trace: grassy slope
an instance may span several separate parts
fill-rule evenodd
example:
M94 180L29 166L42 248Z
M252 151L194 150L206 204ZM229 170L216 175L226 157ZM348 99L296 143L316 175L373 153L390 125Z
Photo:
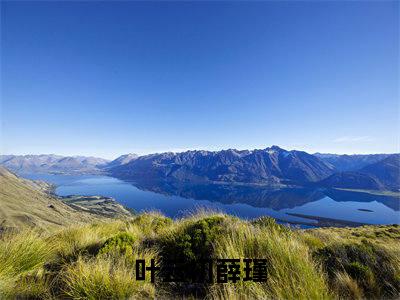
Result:
M5 297L71 298L75 299L168 298L192 297L214 299L316 299L343 298L347 299L368 298L397 298L400 290L400 228L396 226L365 226L357 228L325 228L309 230L292 230L277 224L270 218L248 221L221 214L199 213L187 218L174 221L158 214L149 213L136 216L130 220L118 220L69 228L53 233L42 234L31 232L4 235L0 241L0 296ZM199 258L266 258L268 262L268 279L266 283L243 282L224 284L171 284L158 281L154 286L148 279L139 282L135 280L135 259L178 259L189 264L195 275Z
M3 226L26 228L18 232L7 231L0 234L0 298L71 298L76 299L175 298L190 297L214 299L310 299L343 298L347 299L368 298L396 298L400 291L400 226L366 226L355 228L323 228L308 230L292 230L277 224L270 218L247 221L222 214L208 213L199 213L187 218L174 221L158 214L149 213L123 220L111 220L76 211L56 199L49 196L31 182L17 177L4 169L0 169L0 218ZM198 274L198 260L206 258L266 258L268 262L268 279L266 283L243 282L224 284L172 284L157 282L154 286L147 278L145 282L135 280L135 259L177 259L189 265L194 275Z
M98 217L90 214L76 211L65 204L47 194L39 187L32 182L18 177L4 168L0 166L0 229L11 228L16 228L35 227L45 230L49 230L79 223L97 220Z

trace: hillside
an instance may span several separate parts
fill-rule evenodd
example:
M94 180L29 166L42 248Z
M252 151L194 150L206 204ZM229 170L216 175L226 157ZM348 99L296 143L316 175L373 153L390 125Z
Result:
M147 179L156 180L163 180L167 179L194 182L234 182L279 185L284 184L298 184L318 181L327 177L333 173L333 169L318 158L305 152L299 151L287 151L276 146L261 150L241 151L232 149L213 152L209 151L189 151L181 153L165 153L142 156L124 165L110 169L110 175L126 179L141 180Z
M269 217L249 221L222 214L200 212L186 218L175 221L155 213L142 214L128 221L114 221L70 228L51 234L41 234L26 232L4 236L0 241L0 298L71 299L366 299L396 299L400 291L400 250L399 246L400 226L365 226L357 228L324 228L308 230L296 230L277 224ZM232 281L230 275L227 283L218 283L225 278L217 273L217 259L238 259L239 271L235 277L237 281ZM136 261L144 258L146 267L150 265L151 258L160 270L154 273L154 283L152 283L150 269L146 270L144 280L137 280ZM245 259L252 259L246 272Z
M38 189L33 183L20 178L0 166L0 223L1 229L10 228L38 227L45 230L53 229L59 227L96 220L94 215L78 212L67 205Z
M400 154L393 154L382 160L372 164L366 166L359 171L366 174L367 174L378 179L386 188L394 190L400 190Z
M365 226L354 228L324 228L301 230L277 224L272 218L264 217L252 220L244 220L220 213L196 212L183 219L173 220L157 213L148 213L117 220L105 216L114 217L109 208L115 205L111 198L71 196L64 199L71 207L46 193L48 186L44 183L21 179L4 168L0 168L0 218L1 222L0 247L0 298L43 299L170 299L175 298L220 299L350 299L376 298L395 299L400 291L400 254L399 249L400 229L399 225ZM239 282L217 283L216 262L221 258L225 259L240 258ZM244 258L264 259L265 282L245 281ZM150 272L146 272L145 281L136 279L136 261L144 258L148 267L152 258L161 269L155 275L155 283L150 282ZM167 271L171 262L179 262L179 268L170 276ZM213 263L211 273L203 270L203 262L210 259ZM111 204L103 211L99 203ZM170 282L164 282L164 278L170 278ZM15 228L21 229L16 231L6 229Z
M322 186L338 188L355 189L380 190L385 190L400 191L400 154L392 154L384 159L366 166L355 172L349 171L336 173L318 183Z
M356 171L366 166L377 162L386 158L391 154L367 154L341 155L335 154L315 153L314 155L333 167L336 171L340 172L349 171Z
M57 198L46 193L48 186L42 182L36 182L20 178L2 167L0 167L0 232L7 229L38 228L42 230L51 230L62 227L106 219L104 217L117 217L130 216L130 213L114 200L110 198L98 197L67 197L63 199L66 203Z
M380 190L384 190L385 188L383 184L376 178L367 174L360 172L352 172L348 171L346 172L342 172L336 173L321 182L322 187L323 186L336 188L355 189Z
M122 155L108 163L103 167L106 169L113 168L119 166L124 165L128 163L137 158L138 158L138 155L136 154L130 153L128 154Z

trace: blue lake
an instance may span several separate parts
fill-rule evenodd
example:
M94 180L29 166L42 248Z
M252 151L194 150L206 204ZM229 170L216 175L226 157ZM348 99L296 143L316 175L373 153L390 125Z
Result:
M316 217L371 224L387 224L400 223L399 205L400 200L395 197L373 195L364 193L332 190L327 191L306 189L273 189L262 187L257 187L226 185L190 185L179 183L131 183L107 176L91 175L79 175L21 174L25 178L36 180L43 180L57 185L56 194L61 196L72 195L101 195L115 198L118 202L138 212L153 210L158 210L168 216L175 218L183 216L200 208L208 208L228 213L243 218L255 218L261 216L271 216L282 221L313 225L318 221L308 218L304 218L304 215ZM302 216L295 216L290 214L301 214Z

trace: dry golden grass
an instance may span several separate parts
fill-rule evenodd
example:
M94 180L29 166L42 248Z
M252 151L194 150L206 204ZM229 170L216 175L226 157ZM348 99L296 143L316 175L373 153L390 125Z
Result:
M4 168L0 166L0 229L14 229L35 228L44 231L53 231L64 227L70 225L84 224L86 222L92 222L103 218L95 215L74 210L57 199L50 196L38 188L30 181L22 179L13 174Z
M31 230L5 234L0 238L0 298L44 298L100 299L187 298L231 299L327 299L396 298L400 290L400 262L398 226L369 226L357 228L302 230L292 230L277 224L271 219L265 218L255 221L247 221L219 213L203 211L175 221L154 212L139 215L130 220L118 220L70 227L51 233L39 233ZM223 258L266 258L268 263L268 280L262 283L240 281L234 284L207 284L195 289L189 285L164 284L158 281L155 285L147 281L135 281L135 259L163 261L171 256L185 259L194 264L198 257Z

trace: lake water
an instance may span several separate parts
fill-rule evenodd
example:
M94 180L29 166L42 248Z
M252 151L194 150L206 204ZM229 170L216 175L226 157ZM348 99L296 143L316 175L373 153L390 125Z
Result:
M304 215L315 217L371 224L391 224L400 222L399 206L400 200L395 197L371 195L371 194L331 190L291 189L274 189L259 187L224 185L190 185L178 183L131 183L107 176L89 175L20 174L26 178L36 180L43 180L57 185L56 194L61 196L72 195L101 195L115 198L121 204L138 212L153 210L158 210L170 217L177 218L203 207L225 212L243 218L254 218L262 216L271 216L280 220L304 224L301 226L315 225L317 221L309 218L304 218ZM296 216L290 214L301 214Z

